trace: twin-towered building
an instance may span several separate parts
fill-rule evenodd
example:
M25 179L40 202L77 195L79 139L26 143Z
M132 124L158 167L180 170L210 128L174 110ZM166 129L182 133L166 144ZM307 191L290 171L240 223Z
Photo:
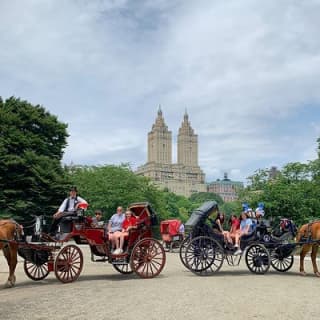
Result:
M172 133L165 123L161 109L159 108L156 120L152 127L152 129L148 134L148 159L146 164L138 168L135 173L149 177L158 185L164 188L167 188L174 193L188 197L193 193L207 191L207 187L205 183L205 176L198 164L198 138L190 124L187 113L185 113L181 126L179 129L177 143L177 163L172 163Z

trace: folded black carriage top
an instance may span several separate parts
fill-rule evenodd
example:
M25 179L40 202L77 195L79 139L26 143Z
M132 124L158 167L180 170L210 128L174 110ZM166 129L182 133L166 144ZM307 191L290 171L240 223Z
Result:
M200 206L200 207L194 210L185 225L188 227L192 228L200 224L203 224L207 218L211 215L212 212L214 212L218 211L218 205L216 201L208 201L204 203Z

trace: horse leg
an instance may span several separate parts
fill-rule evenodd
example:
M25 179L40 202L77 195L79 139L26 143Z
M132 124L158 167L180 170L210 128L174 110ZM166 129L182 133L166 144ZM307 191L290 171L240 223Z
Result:
M320 277L320 274L318 270L317 265L316 259L319 245L317 244L316 244L312 246L311 258L314 272L317 277Z
M311 245L303 245L300 253L300 274L303 276L307 275L306 274L306 272L304 270L304 259L306 255L309 251L311 247Z
M15 285L16 279L15 274L14 274L17 263L17 249L16 245L8 245L4 250L5 257L6 257L9 268L9 276L5 286L7 288L13 287Z

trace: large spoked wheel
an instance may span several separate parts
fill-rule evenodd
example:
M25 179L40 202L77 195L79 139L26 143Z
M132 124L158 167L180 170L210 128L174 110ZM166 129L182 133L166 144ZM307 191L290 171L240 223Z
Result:
M191 240L190 237L188 237L184 239L180 245L179 250L179 256L182 263L186 268L188 268L185 260L185 255L186 249L189 244Z
M146 238L137 242L132 251L130 262L131 268L136 274L142 278L151 278L155 277L160 274L164 266L166 261L166 257L164 249L160 242L154 239L150 238Z
M293 266L294 260L294 256L292 255L286 257L282 257L282 258L277 254L275 250L274 250L270 253L271 259L271 266L276 270L280 272L285 272L289 270Z
M132 274L133 272L133 270L131 268L130 263L126 263L128 264L113 264L113 266L119 273L124 274Z
M223 249L219 243L214 239L207 236L200 236L191 240L187 247L185 251L185 264L188 269L193 272L199 275L209 275L219 271L223 263L224 258L224 254Z
M68 245L62 249L58 254L55 260L54 267L55 274L58 280L64 283L69 283L75 281L79 276L82 270L83 266L83 255L79 247L72 245Z
M26 260L24 260L24 270L26 275L31 279L35 281L39 281L44 279L48 276L49 272L48 268L48 264L46 261L44 264L38 265L30 261Z
M246 254L245 258L248 269L252 272L258 274L263 274L267 272L270 267L270 255L267 249L263 245L259 244L253 244L251 245L250 245L246 252Z

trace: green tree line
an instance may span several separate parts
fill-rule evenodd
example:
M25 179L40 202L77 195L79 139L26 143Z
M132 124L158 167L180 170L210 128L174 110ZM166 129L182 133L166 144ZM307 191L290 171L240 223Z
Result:
M197 193L188 198L174 194L168 190L162 190L155 186L148 178L135 175L128 164L95 166L63 166L61 162L64 150L67 144L68 133L66 124L60 122L57 117L51 114L39 105L33 105L14 96L4 101L0 96L0 217L13 217L21 220L28 219L33 215L45 214L51 216L63 200L67 196L70 185L77 185L81 195L90 203L89 210L90 215L96 209L101 209L104 213L106 219L112 215L118 205L125 207L134 202L149 202L162 219L178 218L185 222L193 210L207 200L214 200L218 202L220 209L228 215L235 213L239 214L241 210L241 202L246 201L254 208L260 201L264 202L267 217L283 216L292 218L299 224L315 219L319 219L320 193L320 137L318 141L318 158L306 164L300 163L289 163L282 168L274 178L270 179L268 169L258 169L249 179L249 185L241 191L239 201L224 203L220 196L212 193Z

